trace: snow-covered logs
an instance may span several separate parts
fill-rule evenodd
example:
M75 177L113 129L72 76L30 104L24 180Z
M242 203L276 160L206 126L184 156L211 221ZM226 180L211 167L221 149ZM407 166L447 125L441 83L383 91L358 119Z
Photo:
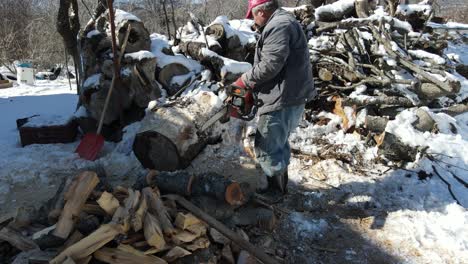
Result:
M150 51L151 41L148 32L141 21L136 17L121 10L116 10L115 21L118 41L119 55L122 59L120 70L120 77L112 94L104 120L104 125L109 126L116 122L118 127L138 120L142 118L145 109L149 102L160 97L161 93L160 88L155 80L156 58ZM77 120L83 130L94 130L95 120L99 120L114 72L111 44L110 28L107 13L105 13L94 22L88 24L82 34L80 44L82 48L82 67L84 76L79 100L86 109L87 117L82 117ZM127 42L124 48L123 45L127 36Z

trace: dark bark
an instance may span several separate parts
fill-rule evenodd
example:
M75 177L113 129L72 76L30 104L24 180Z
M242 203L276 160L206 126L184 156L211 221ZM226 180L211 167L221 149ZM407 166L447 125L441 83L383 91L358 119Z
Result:
M80 28L79 13L77 0L60 0L58 13L57 18L57 24L56 24L58 33L62 36L64 43L68 53L73 57L75 68L75 75L81 80L83 74L79 74L80 65L81 65L78 47L77 36L79 32ZM77 83L78 87L78 94L82 93L81 92L81 88L79 83Z

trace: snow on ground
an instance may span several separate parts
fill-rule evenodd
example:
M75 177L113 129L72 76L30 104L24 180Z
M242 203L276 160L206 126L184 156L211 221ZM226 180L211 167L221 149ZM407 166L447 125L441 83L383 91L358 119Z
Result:
M37 81L34 86L21 85L6 89L0 89L0 149L0 214L12 209L26 200L42 202L52 194L48 191L53 190L54 186L59 184L64 175L71 176L75 175L78 170L101 167L110 175L124 176L129 171L142 168L133 154L129 152L128 140L117 144L106 142L103 152L103 157L94 162L84 161L73 151L77 148L78 141L68 144L31 145L21 148L19 133L16 127L16 119L38 115L42 117L54 117L47 122L69 118L74 114L77 102L76 87L70 90L67 79L53 81ZM38 120L43 123L47 121Z

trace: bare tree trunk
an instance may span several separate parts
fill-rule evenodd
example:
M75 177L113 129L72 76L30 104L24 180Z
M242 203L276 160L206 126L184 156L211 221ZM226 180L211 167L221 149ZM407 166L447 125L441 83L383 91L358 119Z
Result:
M75 69L75 73L78 79L83 78L78 73L80 62L80 58L78 48L77 36L79 32L80 28L80 23L78 15L78 5L77 0L60 0L59 8L57 18L57 24L56 24L58 33L62 36L64 43L68 53L72 55L74 61ZM81 88L79 83L77 81L77 86L78 94L80 94Z
M163 7L163 10L165 18L165 22L168 36L169 36L169 40L171 40L171 34L169 25L169 21L166 7L166 0L161 0L161 3Z
M170 0L171 5L172 21L174 29L174 45L177 45L178 44L177 35L177 27L175 18L175 14L173 0Z

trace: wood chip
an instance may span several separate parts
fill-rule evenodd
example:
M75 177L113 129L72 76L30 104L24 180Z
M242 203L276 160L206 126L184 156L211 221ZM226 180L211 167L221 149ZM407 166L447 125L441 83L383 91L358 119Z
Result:
M197 224L189 226L186 230L189 231L194 234L198 237L206 235L207 231L207 227L206 224L202 223L198 224Z
M172 262L177 259L189 255L193 254L192 253L178 246L176 246L167 253L167 254L162 258L168 262Z
M176 234L172 236L172 240L175 244L179 245L183 243L189 243L193 241L199 237L197 234L192 233L188 231L182 230L177 230Z
M210 240L206 237L202 237L198 238L190 244L184 246L186 249L192 251L192 252L197 250L200 249L204 249L209 247L210 245Z
M105 191L106 192L103 192L99 199L98 198L97 202L99 205L107 214L112 216L120 205L118 200L112 194Z
M190 213L185 214L183 213L178 213L174 224L181 229L186 230L188 227L193 225L200 224L201 222L199 219L192 214Z

